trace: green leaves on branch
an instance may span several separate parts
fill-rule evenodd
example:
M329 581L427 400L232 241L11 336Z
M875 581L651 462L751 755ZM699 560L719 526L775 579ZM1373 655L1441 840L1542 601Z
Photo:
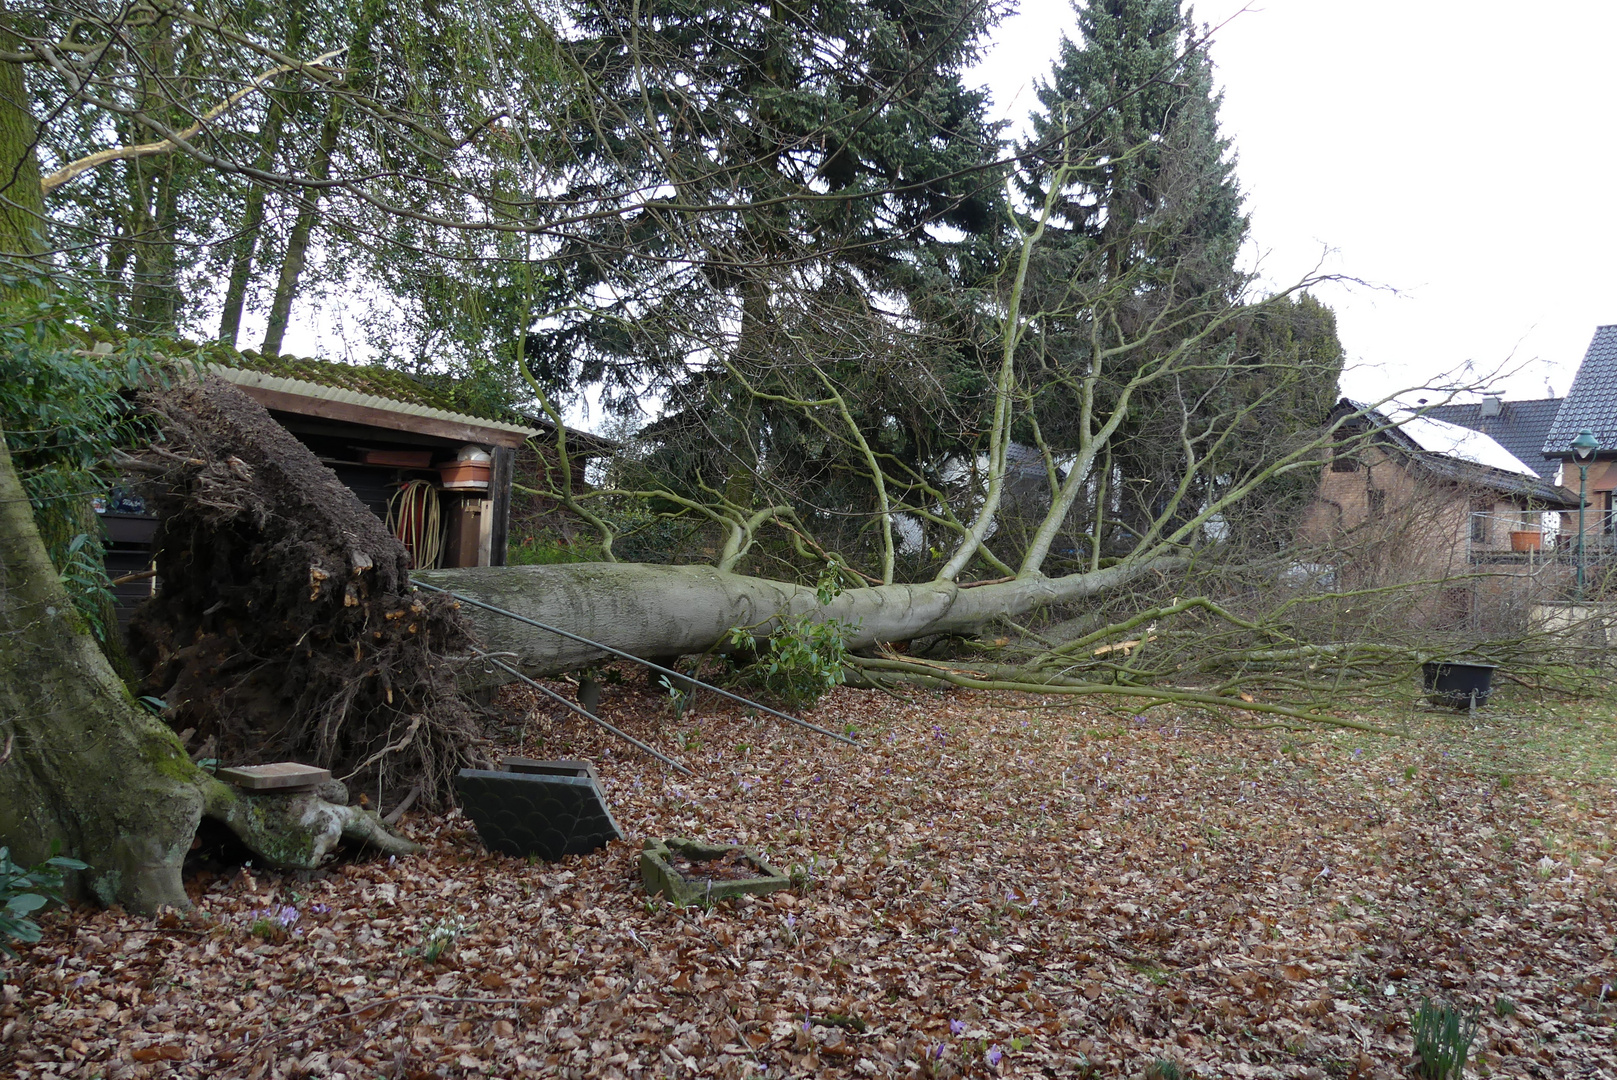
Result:
M844 681L848 658L847 637L856 627L852 624L834 618L822 619L812 612L785 619L768 638L765 653L746 672L746 680L763 693L790 709L812 706L826 693ZM837 559L832 558L816 584L816 600L821 607L830 603L840 591L837 581L842 569ZM731 644L740 649L752 650L755 643L750 627L736 627L730 633Z

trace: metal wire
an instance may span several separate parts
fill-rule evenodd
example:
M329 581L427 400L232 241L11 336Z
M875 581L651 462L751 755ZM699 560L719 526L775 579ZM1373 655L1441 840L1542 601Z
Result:
M550 688L545 686L483 650L475 649L476 654L550 697L575 712L587 718L610 733L626 741L656 758L672 768L686 775L694 775L692 770L624 732Z
M426 582L412 581L414 585L447 595L458 600L554 634L585 644L610 654L699 687L857 748L859 743L854 740L700 680L582 636Z

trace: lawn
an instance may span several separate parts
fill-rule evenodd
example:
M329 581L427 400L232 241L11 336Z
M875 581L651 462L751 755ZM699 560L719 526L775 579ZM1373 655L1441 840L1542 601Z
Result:
M16 1076L415 1077L440 1076L1050 1076L1399 1077L1412 1075L1410 1015L1424 997L1479 1017L1471 1076L1617 1076L1613 941L1613 710L1504 696L1474 719L1383 702L1358 714L1407 735L1238 730L1207 715L953 693L906 700L840 689L812 714L818 724L858 733L860 749L704 701L678 719L656 695L619 685L602 702L609 718L692 766L695 779L669 774L637 752L507 691L509 752L594 758L629 842L557 865L487 855L463 818L408 814L401 827L427 847L419 858L349 862L303 879L253 868L194 876L195 912L152 920L85 909L46 915L46 937L9 965L0 1003L0 1064ZM793 891L702 909L649 900L637 884L639 839L673 835L756 844L795 876Z

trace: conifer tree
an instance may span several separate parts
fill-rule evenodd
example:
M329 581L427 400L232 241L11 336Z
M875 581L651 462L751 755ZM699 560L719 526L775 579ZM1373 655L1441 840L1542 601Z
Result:
M1036 356L1029 361L1043 436L1059 447L1070 436L1065 419L1075 413L1070 372L1107 367L1100 394L1120 389L1201 329L1208 315L1242 299L1250 280L1236 264L1248 231L1230 141L1219 129L1220 102L1204 37L1180 0L1084 0L1075 4L1080 37L1064 40L1049 80L1040 84L1031 137L1021 148L1020 190L1031 207L1051 202L1051 219L1030 285L1039 311ZM1156 517L1185 469L1186 439L1219 428L1219 418L1284 380L1307 378L1309 387L1289 387L1276 398L1311 403L1333 384L1341 362L1332 324L1319 348L1336 356L1334 364L1291 365L1278 352L1250 348L1262 336L1240 331L1206 337L1190 360L1178 364L1172 378L1134 387L1088 515L1110 523L1097 531L1089 521L1079 531L1126 549ZM1307 426L1320 419L1301 411L1285 420Z

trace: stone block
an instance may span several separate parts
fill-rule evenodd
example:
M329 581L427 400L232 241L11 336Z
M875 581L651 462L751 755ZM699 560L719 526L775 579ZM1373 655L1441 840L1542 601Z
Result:
M290 762L279 762L261 765L220 768L216 774L218 779L250 791L288 791L310 789L332 780L330 770L313 766Z

